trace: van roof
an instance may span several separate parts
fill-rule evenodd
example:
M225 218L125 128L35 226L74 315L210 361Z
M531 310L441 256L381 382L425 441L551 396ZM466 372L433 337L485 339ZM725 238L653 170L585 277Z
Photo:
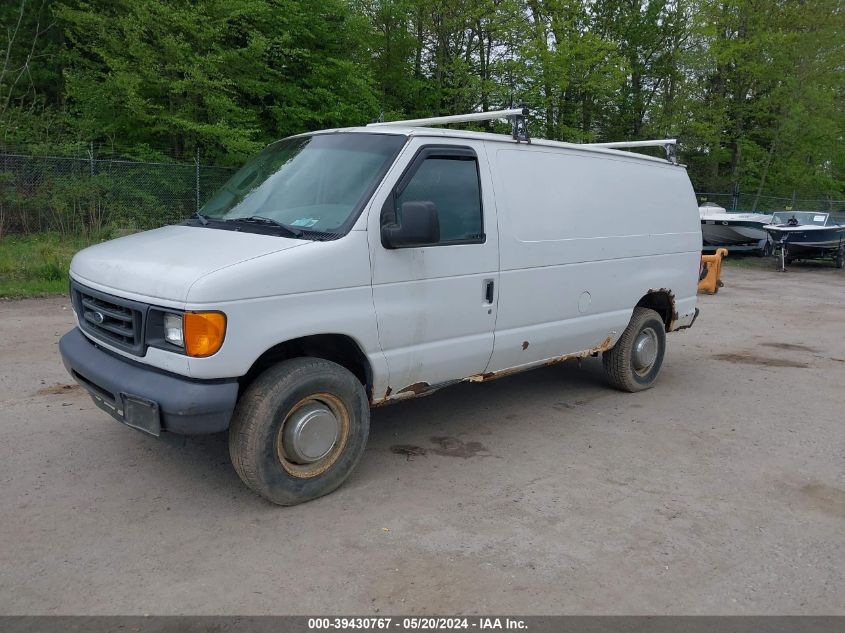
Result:
M443 128L421 127L407 127L399 125L338 128L322 130L306 134L355 133L384 134L481 140L500 143L518 147L534 146L549 147L573 150L606 156L632 158L664 165L677 166L685 168L685 165L676 165L666 159L628 151L538 138L531 138L530 143L516 141L509 135Z

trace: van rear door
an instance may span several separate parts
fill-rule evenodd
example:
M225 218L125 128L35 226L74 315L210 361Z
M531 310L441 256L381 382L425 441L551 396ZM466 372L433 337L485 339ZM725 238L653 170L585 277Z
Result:
M392 170L371 207L368 226L373 272L373 293L381 345L389 366L389 385L394 396L405 390L419 392L428 387L483 372L492 352L498 290L498 237L495 205L483 143L465 139L430 139L412 137L402 156ZM380 240L381 217L394 213L400 216L404 202L432 202L436 205L440 226L439 244L424 247L386 248Z

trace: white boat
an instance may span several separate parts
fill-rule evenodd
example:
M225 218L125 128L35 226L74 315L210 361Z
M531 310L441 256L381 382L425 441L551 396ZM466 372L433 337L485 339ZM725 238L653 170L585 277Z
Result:
M763 250L767 244L767 234L763 227L771 223L773 216L759 213L737 213L727 212L724 208L712 203L707 203L699 207L701 222L702 236L705 244L716 246L729 246L751 244L757 245Z

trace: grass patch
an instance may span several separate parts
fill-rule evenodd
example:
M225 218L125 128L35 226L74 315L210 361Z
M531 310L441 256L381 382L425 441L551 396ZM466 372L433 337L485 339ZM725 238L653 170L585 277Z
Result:
M723 259L723 266L731 268L737 268L768 271L775 271L779 269L780 263L779 257L762 257L751 254L738 254L736 255L729 255ZM809 270L823 272L830 272L835 273L839 272L833 264L832 258L817 260L799 260L787 266L788 269L797 270Z
M64 294L68 293L68 268L73 255L79 250L99 240L78 236L63 236L56 233L44 233L31 235L10 235L0 238L0 298L20 298Z
M731 267L764 270L774 270L777 266L777 259L773 257L762 257L758 255L750 254L741 254L733 255L729 254L727 257L723 258L723 265Z

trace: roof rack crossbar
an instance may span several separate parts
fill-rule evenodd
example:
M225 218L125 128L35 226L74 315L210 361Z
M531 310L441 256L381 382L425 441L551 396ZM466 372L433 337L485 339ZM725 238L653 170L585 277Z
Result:
M677 164L677 139L661 139L657 140L629 141L600 143L587 143L582 145L589 147L605 148L610 149L621 149L645 147L663 147L666 153L666 159L673 164Z
M591 147L600 147L616 149L654 146L677 145L677 139L662 139L660 140L624 141L620 142L594 143L588 143L582 144Z
M503 110L483 112L407 120L378 122L369 123L368 126L398 126L413 127L437 125L444 125L452 123L457 123L503 119L507 119L515 117L524 117L528 115L528 108L512 108Z

